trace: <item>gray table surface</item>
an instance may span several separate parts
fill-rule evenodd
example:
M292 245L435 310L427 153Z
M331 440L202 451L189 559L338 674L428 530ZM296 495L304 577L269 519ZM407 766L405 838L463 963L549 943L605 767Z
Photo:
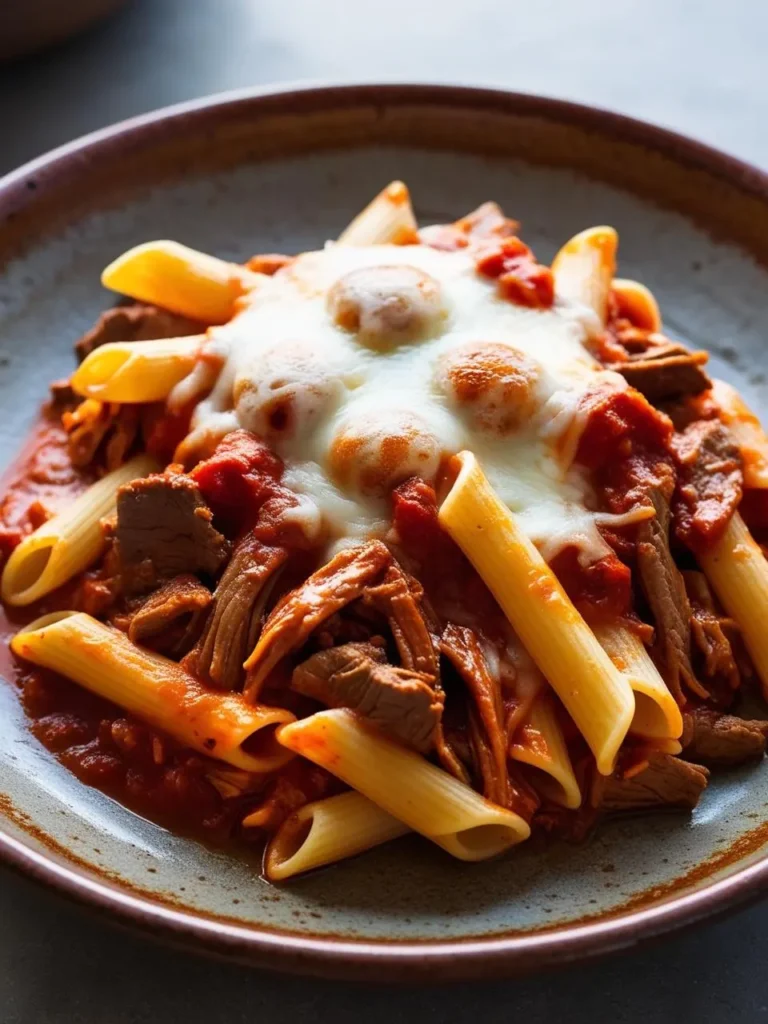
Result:
M765 41L768 36L768 4L761 0L323 0L134 0L122 13L78 41L0 70L0 173L83 132L162 105L224 89L303 78L343 80L385 78L462 81L543 93L607 106L681 130L767 168ZM0 1024L198 1022L213 1020L289 1022L366 1020L366 1024L406 1021L562 1021L664 1022L694 1020L700 1024L768 1020L768 978L763 964L768 906L762 905L636 953L539 977L479 986L399 990L280 977L165 950L77 910L9 873L0 872Z

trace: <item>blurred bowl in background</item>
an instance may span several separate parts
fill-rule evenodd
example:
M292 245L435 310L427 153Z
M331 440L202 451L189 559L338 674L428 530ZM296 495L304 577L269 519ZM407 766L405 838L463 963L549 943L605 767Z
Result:
M0 60L20 57L49 46L65 41L123 6L126 0L0 0Z

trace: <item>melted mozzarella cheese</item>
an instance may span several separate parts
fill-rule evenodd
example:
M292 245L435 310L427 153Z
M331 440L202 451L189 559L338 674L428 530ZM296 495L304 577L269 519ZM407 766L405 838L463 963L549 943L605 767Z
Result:
M596 527L605 517L594 514L588 482L571 463L564 440L577 421L580 396L600 378L623 388L623 379L600 369L583 345L596 326L593 312L559 299L550 310L524 309L497 295L496 283L478 274L470 253L441 251L422 245L355 248L329 244L324 250L303 254L257 290L231 323L212 329L213 343L226 360L214 392L198 406L193 423L196 437L222 434L238 425L263 436L286 463L285 483L305 498L291 514L302 519L311 536L325 530L338 542L386 532L392 487L412 474L433 480L443 455L471 449L503 501L519 515L526 531L548 559L567 544L577 544L586 562L601 557L608 550Z

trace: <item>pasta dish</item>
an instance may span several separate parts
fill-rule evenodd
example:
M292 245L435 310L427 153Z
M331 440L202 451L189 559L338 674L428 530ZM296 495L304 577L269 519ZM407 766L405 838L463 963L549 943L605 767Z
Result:
M465 862L491 858L539 833L578 839L604 814L663 807L695 808L712 769L761 758L768 724L737 712L768 683L768 567L760 543L768 528L768 437L736 391L706 373L707 356L665 335L655 297L640 282L615 277L618 236L610 226L587 229L565 243L549 266L540 263L496 204L487 203L454 223L418 228L405 185L395 181L325 248L292 256L263 254L240 266L170 241L147 242L118 257L103 273L103 284L121 297L75 345L78 364L70 379L56 382L38 433L8 477L0 509L1 589L14 672L33 732L74 774L150 818L202 837L264 845L264 876L277 882L415 832Z

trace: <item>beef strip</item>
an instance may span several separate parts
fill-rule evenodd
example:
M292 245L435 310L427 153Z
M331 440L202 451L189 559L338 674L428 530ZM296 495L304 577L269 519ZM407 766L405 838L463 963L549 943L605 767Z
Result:
M740 675L732 647L723 627L735 630L735 622L718 614L713 596L703 572L688 570L682 573L692 612L691 631L694 643L703 656L705 674L711 678L722 677L731 689L737 689L740 682Z
M423 592L415 579L407 577L399 565L393 564L386 572L382 582L376 586L367 588L363 602L372 606L386 616L396 644L403 667L438 677L439 668L433 640L419 604Z
M693 549L713 543L722 533L741 500L742 492L742 461L738 446L734 443L725 427L718 420L699 420L691 423L680 433L674 435L672 443L678 466L678 484L672 503L676 534L680 541Z
M118 489L115 536L121 574L126 592L135 591L145 585L148 577L148 562L152 577L163 579L187 573L214 575L228 554L229 542L212 526L212 513L203 500L199 488L189 477L172 469L131 482Z
M603 811L623 811L638 810L656 807L676 807L694 809L709 779L709 769L697 764L693 764L668 754L652 753L645 769L627 778L612 776L601 781L602 791L597 799Z
M712 382L702 368L708 360L707 353L700 351L692 352L675 343L668 343L651 349L641 356L631 357L625 361L614 364L610 367L622 374L629 384L640 392L654 404L677 399L683 396L698 394L712 387Z
M470 710L470 741L479 775L483 783L483 792L487 799L501 806L511 807L512 795L507 764L507 750L508 746L500 684L491 674L477 635L472 629L450 623L444 629L440 642L440 649L455 668L466 685L472 699Z
M703 369L708 360L708 354L704 351L693 351L657 332L634 326L627 320L618 320L612 326L612 343L607 352L605 361L610 367L623 375L629 384L645 395L652 403L657 404L686 396L698 394L712 387L712 382ZM624 358L618 357L623 352Z
M281 659L304 644L317 627L332 615L362 596L368 586L378 581L393 561L388 549L382 542L374 540L361 547L345 548L298 587L285 596L272 611L264 626L261 636L247 664L249 673L246 685L246 697L254 702L269 673Z
M197 578L189 574L182 574L164 584L147 598L131 618L127 634L134 643L147 646L164 654L179 656L187 651L197 637L201 624L202 614L212 601L212 594Z
M80 363L94 350L104 344L116 342L129 342L194 335L204 333L207 328L201 323L148 304L136 303L129 305L117 306L102 313L94 326L75 343L74 348L77 359Z
M294 690L331 707L344 707L352 709L386 733L422 753L428 753L434 745L435 733L443 711L443 694L434 689L434 676L383 663L381 649L369 644L351 643L316 653L294 670L291 685Z
M691 609L682 577L672 557L669 546L670 509L667 496L671 488L671 481L649 489L648 493L656 512L655 517L638 525L636 549L637 565L640 583L654 617L657 634L657 651L664 664L664 677L678 703L684 702L683 683L704 699L709 695L695 677L691 662L690 631Z
M215 591L212 611L199 642L185 661L185 666L197 677L221 689L230 690L241 689L244 678L243 663L258 639L264 607L277 573L288 557L287 549L280 547L270 547L263 544L252 535L248 535L238 543Z
M684 716L684 731L681 739L684 758L715 767L736 766L750 760L761 758L765 753L768 721L746 720L710 709L700 708Z

